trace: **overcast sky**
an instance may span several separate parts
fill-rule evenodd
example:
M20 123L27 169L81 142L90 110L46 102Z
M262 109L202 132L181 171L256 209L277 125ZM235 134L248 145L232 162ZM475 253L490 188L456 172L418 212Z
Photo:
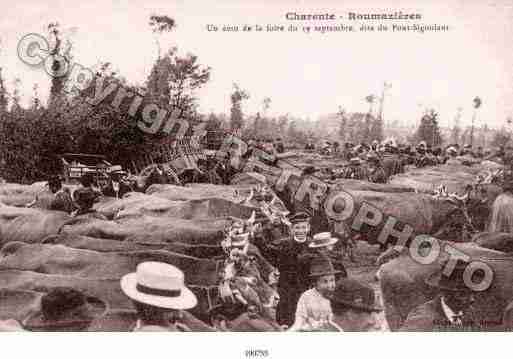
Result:
M2 47L0 58L4 78L11 89L14 77L20 77L23 83L23 93L29 98L34 83L38 83L43 97L47 96L50 79L41 69L31 69L16 57L16 46L21 37L29 32L45 33L46 24L57 20L74 42L75 61L90 67L101 61L109 61L132 83L144 82L157 55L156 46L148 22L151 13L167 15L177 20L177 29L162 39L163 48L177 45L182 53L191 52L199 56L199 62L212 68L211 82L199 93L202 112L228 112L232 83L236 82L252 96L243 109L250 114L260 111L264 97L272 98L270 113L276 114L287 113L299 116L314 118L320 114L335 112L340 105L348 111L366 111L368 106L364 99L369 94L380 95L384 80L392 84L385 99L385 117L387 121L417 122L425 106L434 107L440 112L442 126L451 124L459 106L463 108L462 123L470 123L472 115L472 100L476 95L482 98L483 104L478 115L478 126L485 122L494 127L502 126L507 116L513 116L513 52L510 47L513 36L513 1L376 1L357 0L339 1L294 1L290 0L254 1L217 0L212 2L164 0L131 2L127 1L52 1L18 0L3 8L0 24ZM429 33L302 33L246 33L206 32L207 24L224 25L258 24L309 25L308 21L298 22L286 21L285 14L290 11L301 13L333 13L344 17L349 12L413 11L422 14L422 24L448 24L449 32ZM342 20L323 24L351 24L357 27L360 23ZM406 22L388 20L389 24Z

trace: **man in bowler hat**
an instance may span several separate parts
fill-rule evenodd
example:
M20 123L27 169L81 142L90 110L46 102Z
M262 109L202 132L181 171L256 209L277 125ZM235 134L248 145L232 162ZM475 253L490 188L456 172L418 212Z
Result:
M425 282L430 286L439 290L439 294L434 299L423 304L414 309L410 312L400 331L469 331L473 329L474 325L471 308L474 301L475 292L464 282L464 275L465 269L468 263L459 259L450 275L445 275L442 270L430 276ZM472 278L472 282L477 283L480 281ZM478 275L478 270L473 274ZM442 268L447 267L443 264Z

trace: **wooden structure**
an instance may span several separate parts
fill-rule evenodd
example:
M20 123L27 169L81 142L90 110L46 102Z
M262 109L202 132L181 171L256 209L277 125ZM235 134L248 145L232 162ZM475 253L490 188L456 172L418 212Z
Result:
M105 156L88 154L74 153L65 153L60 156L63 164L63 175L66 182L71 182L76 181L82 177L85 173L91 173L96 180L100 183L105 181L112 165L112 164L107 161Z

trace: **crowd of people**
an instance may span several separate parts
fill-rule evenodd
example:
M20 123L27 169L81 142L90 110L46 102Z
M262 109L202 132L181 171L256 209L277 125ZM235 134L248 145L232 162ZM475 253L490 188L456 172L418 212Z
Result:
M349 276L337 245L345 238L335 237L329 232L312 233L311 215L299 210L282 218L282 222L262 219L257 226L249 228L244 222L235 222L227 231L223 246L227 254L226 263L233 263L234 273L226 276L220 286L220 301L209 310L208 322L197 319L190 311L198 304L197 296L186 286L187 278L182 270L168 263L152 262L141 262L134 272L126 275L120 281L121 290L132 301L135 312L130 330L137 331L384 331L388 328L380 313L384 310L372 287ZM490 158L497 155L479 148L474 152L468 144L461 149L456 145L433 149L422 141L416 147L397 145L394 141L374 142L370 145L346 143L344 147L329 143L321 151L347 160L348 164L339 172L333 170L328 174L330 179L347 178L385 183L391 175L402 172L407 164L421 167L446 163L461 158ZM468 315L475 293L464 284L464 267L458 262L450 277L435 272L425 283L439 291L439 295L410 312L401 329L406 331L471 330L472 322ZM73 288L55 288L42 297L40 311L32 314L21 324L11 321L0 322L0 329L39 330L86 330L100 321L106 310L106 304L97 298L91 298ZM80 187L71 192L63 187L59 177L51 177L47 183L54 196L50 208L77 216L84 215L102 216L92 209L101 194L119 198L132 190L124 171L116 170L111 173L108 183L101 190L95 187L93 175L87 174L80 179ZM283 153L285 149L281 139L261 141L250 141L250 145L270 153ZM256 194L255 198L259 204L267 205L273 197ZM261 294L267 285L276 290L277 296ZM302 172L307 175L317 172L317 168L309 167ZM230 292L231 301L223 294L223 290ZM307 150L315 150L315 146L309 143ZM258 262L258 258L265 258L264 264ZM265 287L258 286L265 281Z

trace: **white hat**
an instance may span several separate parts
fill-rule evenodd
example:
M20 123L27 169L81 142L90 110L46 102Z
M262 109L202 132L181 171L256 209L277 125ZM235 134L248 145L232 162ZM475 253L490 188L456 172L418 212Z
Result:
M329 246L334 244L338 242L338 238L336 238L332 237L330 232L320 232L322 233L315 234L309 245L310 248L317 248Z
M143 262L138 265L135 273L130 273L122 277L120 284L123 292L130 298L138 302L162 308L180 310L190 309L196 306L197 300L195 294L186 287L184 283L184 273L179 269L172 265L159 262Z

